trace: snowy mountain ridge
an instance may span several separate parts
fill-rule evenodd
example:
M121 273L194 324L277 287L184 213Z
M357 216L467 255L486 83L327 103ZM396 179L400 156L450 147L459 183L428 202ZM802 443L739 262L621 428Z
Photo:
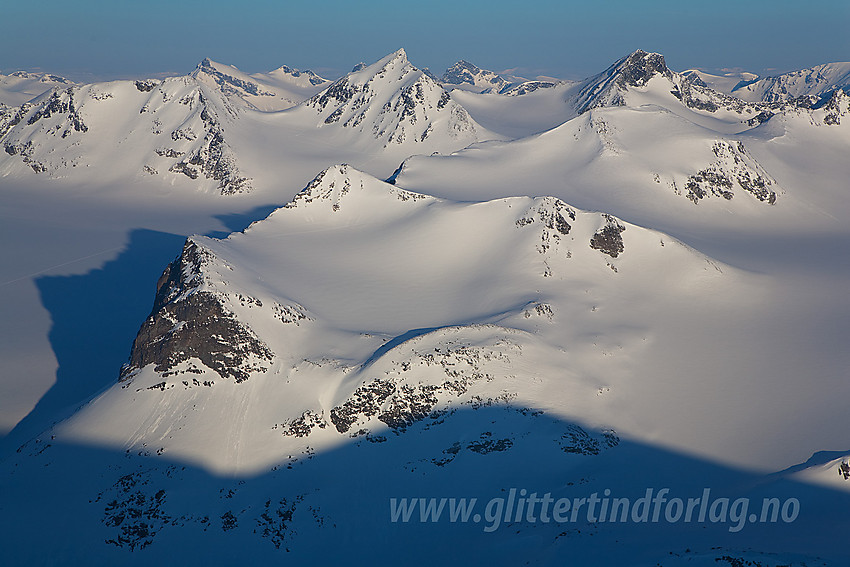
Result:
M732 95L747 101L770 103L790 103L796 101L810 104L814 101L831 96L832 92L838 89L847 90L850 86L850 62L839 62L819 65L811 68L795 71L772 77L759 78L739 85L731 91Z
M518 96L530 93L540 89L552 88L561 82L546 80L530 80L520 77L498 73L480 68L464 60L460 60L445 71L440 80L442 84L452 89L467 90L481 94L499 94L511 96Z
M234 102L256 110L267 111L278 111L294 106L315 93L331 82L310 71L301 71L284 65L266 74L261 73L249 75L240 71L235 67L214 62L209 59L203 59L191 76L219 89Z
M672 71L667 67L663 55L638 50L616 62L601 74L586 80L574 98L574 104L579 114L593 108L609 106L640 105L645 93L655 93L656 103L667 99L667 104L675 104L671 97L694 113L724 117L737 117L738 121L753 126L765 121L773 114L767 107L744 102L734 97L715 91L704 84Z
M408 141L422 143L434 133L471 143L478 140L480 133L487 134L448 93L426 74L409 64L405 51L401 49L369 66L348 74L301 105L315 110L320 116L319 127L333 125L370 135L386 145Z
M15 109L9 109L0 114L0 136L7 159L0 170L6 175L25 168L54 177L70 175L78 168L82 170L94 166L105 179L133 177L140 174L158 176L166 173L181 174L192 180L205 179L204 186L229 194L245 191L250 187L249 180L241 174L233 151L224 138L225 125L235 120L238 111L221 95L190 77L177 77L163 80L121 81L54 89ZM108 167L117 162L119 167Z

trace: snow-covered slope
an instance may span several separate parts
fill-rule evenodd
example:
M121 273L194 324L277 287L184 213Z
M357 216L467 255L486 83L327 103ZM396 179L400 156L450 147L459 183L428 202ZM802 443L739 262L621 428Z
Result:
M211 86L217 86L232 102L263 111L274 111L286 109L302 102L327 86L331 82L310 71L301 71L284 65L268 73L246 74L235 67L204 59L191 76Z
M744 71L735 71L725 72L720 75L710 73L697 69L690 69L680 73L693 82L699 83L716 91L729 95L733 94L732 91L737 87L746 83L752 83L760 77L756 74Z
M62 438L106 442L126 447L149 446L219 471L249 472L278 463L290 453L337 445L353 431L391 428L398 433L438 408L459 407L478 397L508 392L529 405L596 422L601 419L600 405L580 407L596 397L600 379L610 383L641 349L640 331L612 332L603 342L619 344L613 366L583 333L600 325L598 310L627 327L644 325L624 308L632 301L681 293L646 276L663 268L672 282L691 281L699 287L718 285L734 276L671 239L600 213L583 213L554 198L519 197L476 204L459 204L401 190L344 165L326 170L285 207L247 229L222 241L194 237L160 280L153 312L141 329L119 383L60 428ZM569 383L571 394L555 402L556 392ZM187 411L189 401L207 408L201 413ZM242 417L231 416L237 397L244 413ZM555 378L561 364L571 378ZM234 418L240 422L234 438ZM563 349L569 345L569 363Z
M752 424L751 411L777 436L790 438L798 425L773 411L788 394L765 367L742 382L733 369L765 365L770 341L745 322L764 312L775 292L769 280L720 264L667 236L599 212L583 212L555 198L521 196L476 203L448 201L400 189L342 164L323 172L288 204L225 240L193 236L159 280L151 315L144 321L119 380L69 418L23 446L3 464L6 511L24 525L33 525L43 501L68 528L52 536L68 557L87 557L89 563L148 562L191 547L215 563L230 557L225 548L254 549L259 557L274 559L287 552L302 562L314 561L317 542L352 541L342 547L330 545L322 560L353 552L376 561L421 545L415 564L438 557L433 541L451 542L459 557L497 561L535 556L544 564L559 564L567 554L584 562L691 565L750 560L768 564L820 564L816 554L838 555L830 519L821 514L837 496L785 474L777 478L724 468L688 454L772 460L776 450ZM572 521L498 519L480 507L479 519L400 522L387 515L389 499L442 493L449 488L482 503L511 490L587 498L591 493L638 498L650 487L668 487L671 497L751 497L754 511L762 496L805 502L805 526L748 519L663 523ZM44 556L29 532L6 548L12 558ZM364 535L373 532L393 537L377 549ZM25 487L43 484L48 475L59 475L33 495ZM782 536L801 529L800 539ZM673 362L687 374L664 366Z
M669 69L662 55L638 50L619 60L602 73L583 82L578 88L573 100L576 110L581 113L593 108L616 106L632 106L658 105L678 114L686 112L692 121L708 118L717 122L725 122L739 131L755 126L768 119L771 113L767 108L754 104L749 104L731 96L725 95Z
M410 144L411 152L424 151L436 144L458 149L472 143L493 136L472 119L463 107L457 104L439 84L409 63L405 51L401 49L369 66L348 74L301 105L304 110L316 113L316 126L340 132L349 137L374 139L386 146L393 144Z
M781 200L784 190L773 175L763 167L748 149L748 140L706 129L662 108L656 107L595 108L549 131L523 139L474 147L449 156L418 156L405 160L396 179L399 186L461 199L480 199L511 195L518 190L536 195L552 194L590 210L615 210L618 215L631 215L654 227L669 226L670 220L687 218L699 222L726 222L726 211L736 211L746 217L757 215L759 210Z
M330 84L289 68L254 76L207 60L186 78L58 86L33 101L0 110L0 274L5 316L0 318L0 428L0 511L11 526L2 531L3 561L10 564L242 564L246 556L263 563L630 565L640 566L844 565L850 481L837 471L849 454L846 430L850 264L844 261L850 248L850 98L839 89L811 105L739 101L694 74L675 74L658 54L634 52L600 75L516 96L446 89L398 52ZM645 521L590 518L586 513L601 496L638 500L667 487L667 514L711 492L714 519ZM456 496L479 500L467 518L392 517L395 501L433 497L447 516ZM492 506L532 505L532 494L568 498L581 511L573 521L533 518ZM783 517L763 520L762 499L779 504Z
M20 175L27 170L52 177L83 176L104 183L141 176L161 176L166 184L189 179L194 187L230 194L250 189L250 181L240 172L235 155L225 139L225 129L236 117L236 111L219 92L190 77L176 77L163 80L119 81L53 89L21 107L0 110L0 139L4 152L0 158L0 175Z
M445 71L441 79L441 82L454 88L459 88L476 92L494 92L499 93L504 89L510 87L514 82L492 71L480 69L475 65L463 60L460 60Z
M496 73L492 71L482 69L464 60L460 60L446 70L440 80L443 85L452 90L461 90L484 94L502 94L510 96L518 96L530 93L540 89L552 88L562 83L562 81L543 79L529 80L518 76Z
M731 94L746 101L757 102L775 103L796 101L817 100L837 89L847 89L850 85L850 62L829 63L776 76L763 78L743 84L734 89Z
M75 83L62 77L47 73L34 73L23 71L18 71L7 75L0 74L0 105L13 106L18 106L30 100L55 87L70 86Z
M64 177L98 186L139 177L163 180L164 184L226 194L242 193L255 188L283 193L283 199L290 198L318 171L340 161L350 162L380 175L389 176L401 160L416 153L450 153L475 142L499 137L478 124L441 86L408 62L403 49L330 85L311 73L281 68L265 76L243 74L234 68L204 60L190 76L140 81L120 81L55 89L19 107L0 107L0 175L16 177L38 173L54 178ZM280 187L283 177L290 182Z

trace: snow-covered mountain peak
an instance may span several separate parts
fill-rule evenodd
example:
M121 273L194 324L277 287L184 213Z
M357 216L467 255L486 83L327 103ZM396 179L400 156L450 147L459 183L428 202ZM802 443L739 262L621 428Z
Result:
M787 102L811 96L817 98L828 97L833 90L846 88L850 87L850 62L837 62L819 65L814 67L791 72L772 77L767 77L738 85L732 92L734 96L750 102L779 103Z
M473 64L461 59L446 70L442 77L442 81L447 83L458 84L465 83L474 84L475 75L476 75L482 70Z
M711 88L716 91L729 95L737 88L745 84L751 83L759 79L758 75L750 72L742 71L730 71L719 74L714 74L698 69L689 69L680 73L689 79L692 83Z
M47 73L36 73L25 71L17 71L6 75L0 74L0 104L11 106L18 106L34 98L55 87L71 86L75 83L58 75Z
M638 50L617 61L602 73L586 80L572 99L576 112L582 113L594 108L615 106L646 107L662 107L699 124L709 125L705 118L709 116L716 119L714 125L734 132L756 126L770 118L774 111L758 103L748 103L712 89L698 76L691 73L681 74L670 70L667 66L663 55Z
M501 92L506 88L510 87L513 83L500 75L492 71L482 69L464 60L460 60L446 70L441 79L444 84L471 87L482 92Z
M335 213L342 211L348 212L347 202L352 202L358 210L368 210L375 214L377 210L392 206L394 202L413 202L426 200L434 202L435 198L401 189L389 184L346 164L340 164L329 167L314 178L285 208L298 208L304 211L307 207L313 215L319 211Z
M376 62L370 65L363 67L360 71L366 71L372 74L376 74L382 71L387 72L395 68L403 68L407 66L412 66L408 59L406 51L402 48L401 48L396 51L387 55Z
M673 75L667 67L663 56L657 53L649 53L641 50L637 50L632 53L620 59L603 72L587 80L585 85L578 94L576 98L576 104L578 112L584 112L594 107L607 106L625 106L624 93L631 87L645 87L651 79L660 75L672 81Z
M228 194L243 192L250 187L249 180L241 175L232 149L224 137L225 125L236 118L237 112L217 88L190 75L162 80L120 81L69 87L58 87L17 108L0 111L0 137L3 149L2 170L6 173L28 169L54 177L82 174L90 168L98 181L115 178L162 175L173 181L184 178L208 180L202 186Z
M206 58L196 67L191 76L212 86L217 86L226 96L243 98L250 97L272 97L276 93L264 88L250 77L233 66L221 64Z
M321 87L330 82L309 70L303 71L284 65L268 73L249 74L241 71L237 67L216 62L206 58L196 68L190 76L212 88L220 90L230 101L238 106L264 111L277 111L292 107L319 91Z
M530 80L516 76L482 69L467 61L461 60L447 69L439 81L448 88L487 94L493 93L514 96L526 94L542 88L552 88L560 82L546 79Z
M447 138L462 147L480 139L479 134L489 134L472 119L464 108L452 100L450 95L435 81L424 72L410 64L402 48L375 63L345 76L307 101L302 105L319 113L319 127L347 128L354 132L367 133L386 145L410 142L420 144L433 137Z
M269 73L270 76L277 77L286 78L300 85L303 85L305 81L311 85L318 86L329 82L329 81L310 70L302 70L290 67L286 65L283 65Z
M643 86L652 78L658 74L672 79L672 73L667 66L663 54L636 50L613 65L609 70L612 74L616 74L616 79L621 86Z

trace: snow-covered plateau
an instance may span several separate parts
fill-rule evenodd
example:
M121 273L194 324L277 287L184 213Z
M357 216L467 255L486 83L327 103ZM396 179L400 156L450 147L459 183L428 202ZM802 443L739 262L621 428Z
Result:
M516 77L459 61L440 77L414 66L402 49L333 81L289 66L252 74L206 58L187 76L77 84L55 75L20 71L0 76L0 514L4 565L201 563L392 564L711 566L846 565L850 480L848 418L850 351L850 63L832 63L775 77L670 70L661 54L634 51L585 81Z

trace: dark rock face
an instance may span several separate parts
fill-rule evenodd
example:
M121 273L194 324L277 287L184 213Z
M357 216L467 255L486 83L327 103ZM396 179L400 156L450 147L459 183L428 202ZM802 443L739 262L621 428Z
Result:
M284 65L278 68L285 73L297 78L303 75L307 75L309 82L313 85L319 85L329 81L317 75L309 69L303 71ZM364 63L357 64L362 65L361 69L365 67ZM359 70L356 65L353 71Z
M239 321L225 306L220 295L215 292L198 289L203 282L201 269L209 254L190 240L186 243L182 255L165 270L157 285L157 293L152 313L142 326L134 342L129 362L122 370L120 380L127 379L134 371L155 363L155 371L167 376L180 364L196 358L223 378L231 378L238 382L246 380L254 373L266 372L274 355L265 343L260 340L251 329Z
M448 85L474 85L477 83L480 85L490 85L480 92L487 93L493 93L506 94L509 89L517 85L507 78L495 72L479 68L473 64L463 60L462 59L446 70L439 82ZM514 94L525 94L523 93L511 93ZM433 75L431 78L436 79Z
M4 105L0 105L0 139L4 136L13 128L20 123L33 107L33 103L26 103L17 108L11 108Z
M401 434L414 424L428 418L437 419L447 410L439 408L442 404L458 398L467 392L472 384L492 378L480 368L484 362L497 359L509 362L508 356L485 348L459 345L435 349L431 352L418 355L413 359L403 362L397 367L402 375L416 366L433 366L441 368L447 377L439 384L412 383L402 378L375 378L361 385L342 403L331 410L329 419L339 433L347 433L356 424L364 424L373 418L385 423L395 434Z
M493 452L500 452L509 450L513 445L513 440L509 438L494 439L491 432L484 432L478 440L470 442L467 446L468 449L479 454L487 454Z
M702 87L708 88L708 85L694 72L689 72L683 75L686 80L689 84L696 85Z
M569 425L566 432L562 435L559 441L559 445L564 452L569 453L589 456L598 454L605 449L612 448L619 444L619 438L613 431L609 430L602 432L601 437L593 436L578 425Z
M616 62L600 75L590 80L582 89L575 100L576 108L580 114L594 108L605 106L620 106L624 104L622 93L632 87L642 87L655 75L660 74L672 80L673 74L667 67L662 55L638 50Z
M695 203L711 194L722 196L725 200L730 200L734 197L732 191L733 185L732 181L723 171L715 171L711 169L704 169L689 177L685 186L688 199Z
M373 417L379 413L382 403L395 392L396 386L392 381L377 379L369 383L365 384L356 390L346 402L332 409L330 413L330 420L341 434L347 432L355 422L362 417Z
M106 539L105 543L134 551L143 549L153 543L155 537L161 529L169 525L173 518L163 511L166 498L166 490L160 489L153 493L145 486L148 482L147 475L141 472L124 475L111 487L97 496L95 502L106 502L102 522L108 528L114 528L115 537Z
M846 95L841 89L837 89L832 95L823 107L826 112L824 119L825 125L839 125L841 121L841 117L850 113L850 96Z
M639 49L627 57L623 62L619 70L619 74L618 83L622 86L644 86L655 74L659 74L669 77L673 76L667 67L663 55L655 53L647 53Z
M466 133L474 135L475 125L468 113L458 105L454 104L443 88L426 74L409 64L401 51L387 61L382 68L373 72L370 66L367 70L350 74L340 79L302 104L317 111L320 117L320 126L328 125L350 129L383 142L385 147L408 142L422 143L431 138L436 128L445 129L453 137Z
M762 172L747 165L747 161L751 159L743 145L740 141L735 144L728 142L716 142L712 149L714 155L718 158L716 162L688 177L685 185L686 197L696 205L701 199L712 196L719 196L730 201L734 196L733 189L736 184L742 189L753 195L758 200L770 204L774 204L776 200L776 193L769 188L774 183Z
M88 128L83 121L75 104L73 87L63 91L54 91L50 98L36 112L31 115L27 121L27 125L32 125L42 119L50 117L55 114L67 114L67 119L68 127L62 134L63 139L71 133L72 129L78 132L87 132Z
M241 79L221 72L215 69L209 59L204 59L199 66L198 70L210 76L219 86L225 94L238 94L240 90L254 96L274 96L274 93L262 90L258 84Z
M748 125L755 126L765 122L770 119L773 115L773 113L766 111L761 111L755 116L747 121Z
M547 228L565 236L569 234L572 227L566 219L568 218L575 221L576 217L575 211L568 206L561 200L553 197L545 197L541 205L535 210L530 210L528 215L521 218L516 221L516 226L521 227L526 226L537 221Z
M722 109L743 115L756 116L748 119L748 124L756 125L769 119L774 113L768 105L745 102L737 98L716 91L707 86L696 74L678 74L669 70L662 55L638 50L609 67L605 72L590 80L577 96L575 102L577 110L582 113L593 108L609 106L621 106L626 103L623 94L632 88L644 87L653 77L664 76L670 83L670 93L685 106L695 111L714 113Z
M43 173L47 171L47 166L44 164L36 160L33 156L35 148L33 143L30 139L26 144L18 144L8 143L4 144L4 151L11 156L20 155L23 162L29 166L36 173Z
M464 60L460 60L452 66L446 70L442 77L442 83L461 85L459 84L474 84L474 76L481 73L481 69L474 65Z
M350 85L347 77L344 77L333 84L311 101L312 105L323 110L333 101L337 104L342 105L350 101L357 92L356 87Z
M192 179L198 179L201 175L219 182L219 188L222 195L230 195L245 192L251 189L250 179L241 175L230 147L224 139L223 130L214 112L208 107L203 95L199 95L199 101L203 108L201 116L206 132L201 146L193 153L171 166L168 170L174 173L181 173ZM172 133L173 138L187 135L179 130Z
M527 81L503 91L502 93L511 96L520 96L534 92L540 89L555 88L555 83L548 81Z
M590 247L598 250L616 259L624 250L624 245L621 233L625 231L625 227L621 225L612 217L608 215L603 215L606 219L606 225L594 234L590 241Z
M145 80L143 81L135 81L135 85L137 89L141 92L148 92L152 91L156 88L161 84L159 81L151 80Z

